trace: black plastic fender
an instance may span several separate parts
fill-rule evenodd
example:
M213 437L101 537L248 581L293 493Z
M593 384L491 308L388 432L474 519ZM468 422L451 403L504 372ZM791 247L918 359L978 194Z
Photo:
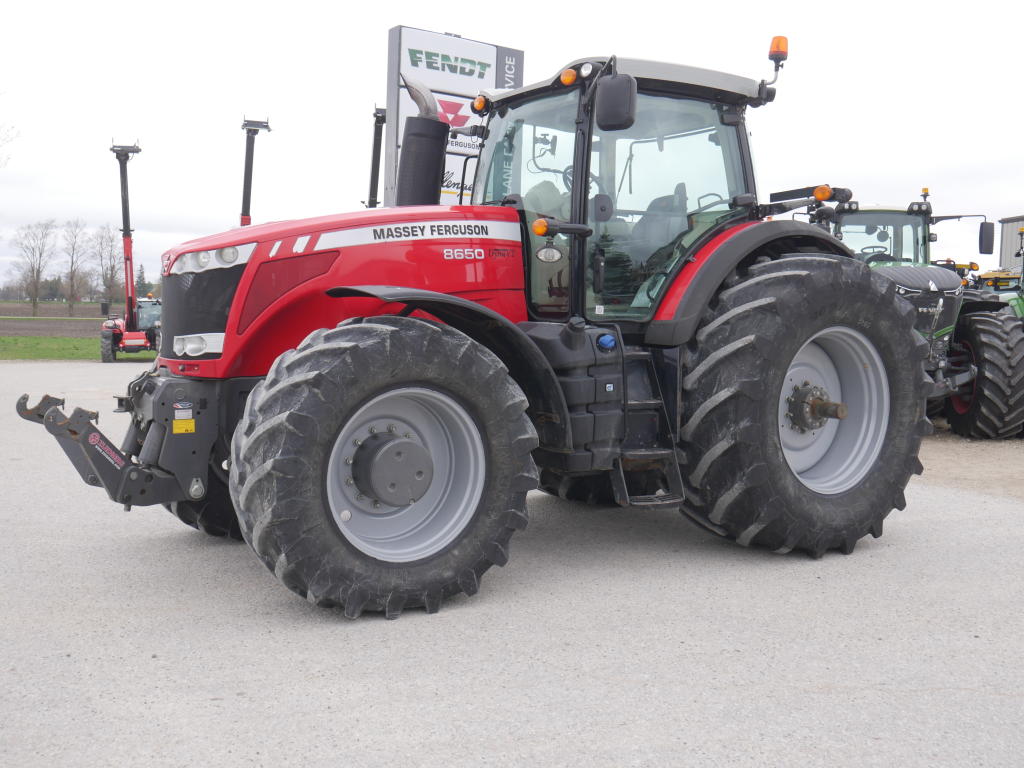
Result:
M756 251L764 251L765 255L776 258L788 253L812 252L825 253L855 257L850 249L819 226L797 221L764 221L741 230L721 244L700 267L687 262L673 280L677 280L689 269L698 269L676 308L672 320L654 320L647 325L644 340L647 344L672 347L686 343L693 335L705 309L719 288L741 262Z
M573 445L568 407L554 370L537 345L513 322L483 305L458 297L431 291L396 286L362 285L333 287L325 292L334 298L372 297L387 302L402 303L411 308L425 311L490 349L505 365L530 402L528 414L536 427L542 447L571 450Z

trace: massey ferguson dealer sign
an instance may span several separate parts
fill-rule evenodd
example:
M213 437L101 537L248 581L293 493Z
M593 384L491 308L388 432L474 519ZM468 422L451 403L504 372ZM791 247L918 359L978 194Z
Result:
M459 37L407 27L395 27L389 31L389 60L383 203L388 206L394 204L399 152L406 116L418 114L418 110L401 81L402 74L431 88L438 105L440 119L456 129L480 123L482 119L472 113L470 106L472 99L482 90L519 88L523 83L524 52ZM480 140L466 136L450 139L442 187L442 204L458 203L464 169L466 202L471 189Z

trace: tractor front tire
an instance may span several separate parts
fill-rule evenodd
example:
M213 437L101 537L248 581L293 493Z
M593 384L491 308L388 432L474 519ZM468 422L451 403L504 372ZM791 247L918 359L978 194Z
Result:
M101 361L105 363L116 362L116 345L113 338L113 334L108 331L101 332L100 347Z
M239 541L242 537L237 517L227 485L211 469L209 473L207 493L203 499L196 501L178 501L164 505L170 512L186 524L211 536L228 538Z
M848 554L865 534L882 535L883 520L893 508L905 508L904 489L912 474L923 471L917 456L922 436L932 430L924 412L928 380L923 366L928 346L914 330L914 308L895 295L895 285L855 259L825 255L800 255L759 262L735 274L713 300L684 356L682 444L687 461L681 466L686 495L682 511L699 524L742 545L758 545L780 553L802 549L817 558L835 547Z
M962 348L979 370L969 395L956 395L946 399L945 416L953 432L964 437L986 439L1004 439L1020 434L1024 425L1024 320L1009 313L978 312L960 316L954 335L953 344Z
M388 316L349 321L311 334L295 349L282 354L250 395L233 439L230 486L244 537L264 563L290 589L316 605L342 607L350 619L367 609L395 619L403 609L420 606L435 612L444 598L463 592L473 595L485 570L507 562L510 536L527 525L526 493L537 486L537 472L530 453L539 442L525 411L528 401L499 359L490 350L453 328L412 318Z

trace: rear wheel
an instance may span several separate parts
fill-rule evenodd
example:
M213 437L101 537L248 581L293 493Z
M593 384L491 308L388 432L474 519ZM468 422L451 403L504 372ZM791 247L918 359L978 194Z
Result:
M116 345L113 338L113 335L108 332L101 333L100 345L101 361L107 363L116 361Z
M932 430L924 412L927 380L923 365L928 346L913 329L914 313L910 305L895 296L895 285L856 260L822 255L791 257L755 265L737 275L717 296L687 350L682 437L687 463L682 467L687 494L684 512L706 527L743 545L757 544L782 553L798 548L817 556L834 547L848 553L865 534L881 535L883 520L893 507L904 508L904 489L912 474L923 470L917 457L922 435Z
M409 318L379 317L314 332L296 349L284 353L250 395L232 443L231 489L244 537L271 571L291 590L319 605L344 607L346 616L356 617L364 610L382 611L391 619L408 607L423 606L432 613L448 595L477 592L480 576L494 564L505 565L511 534L526 525L525 496L538 482L530 451L538 444L535 430L525 414L527 399L492 352L453 328Z
M945 414L951 429L958 435L974 438L1006 438L1018 435L1024 425L1024 322L1015 316L1003 313L979 312L960 316L953 340L954 350L966 355L967 361L977 366L978 373L968 392L947 398Z

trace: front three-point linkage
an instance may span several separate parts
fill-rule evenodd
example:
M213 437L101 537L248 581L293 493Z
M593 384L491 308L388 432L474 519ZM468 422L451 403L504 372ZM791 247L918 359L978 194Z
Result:
M28 407L28 394L23 394L16 403L17 412L23 418L34 423L42 423L48 432L56 438L60 446L87 484L104 488L112 500L124 504L126 509L133 504L145 505L183 496L178 484L172 475L153 468L144 468L134 463L95 427L94 423L98 418L98 412L76 408L69 418L61 411L65 400L45 395L35 407Z

